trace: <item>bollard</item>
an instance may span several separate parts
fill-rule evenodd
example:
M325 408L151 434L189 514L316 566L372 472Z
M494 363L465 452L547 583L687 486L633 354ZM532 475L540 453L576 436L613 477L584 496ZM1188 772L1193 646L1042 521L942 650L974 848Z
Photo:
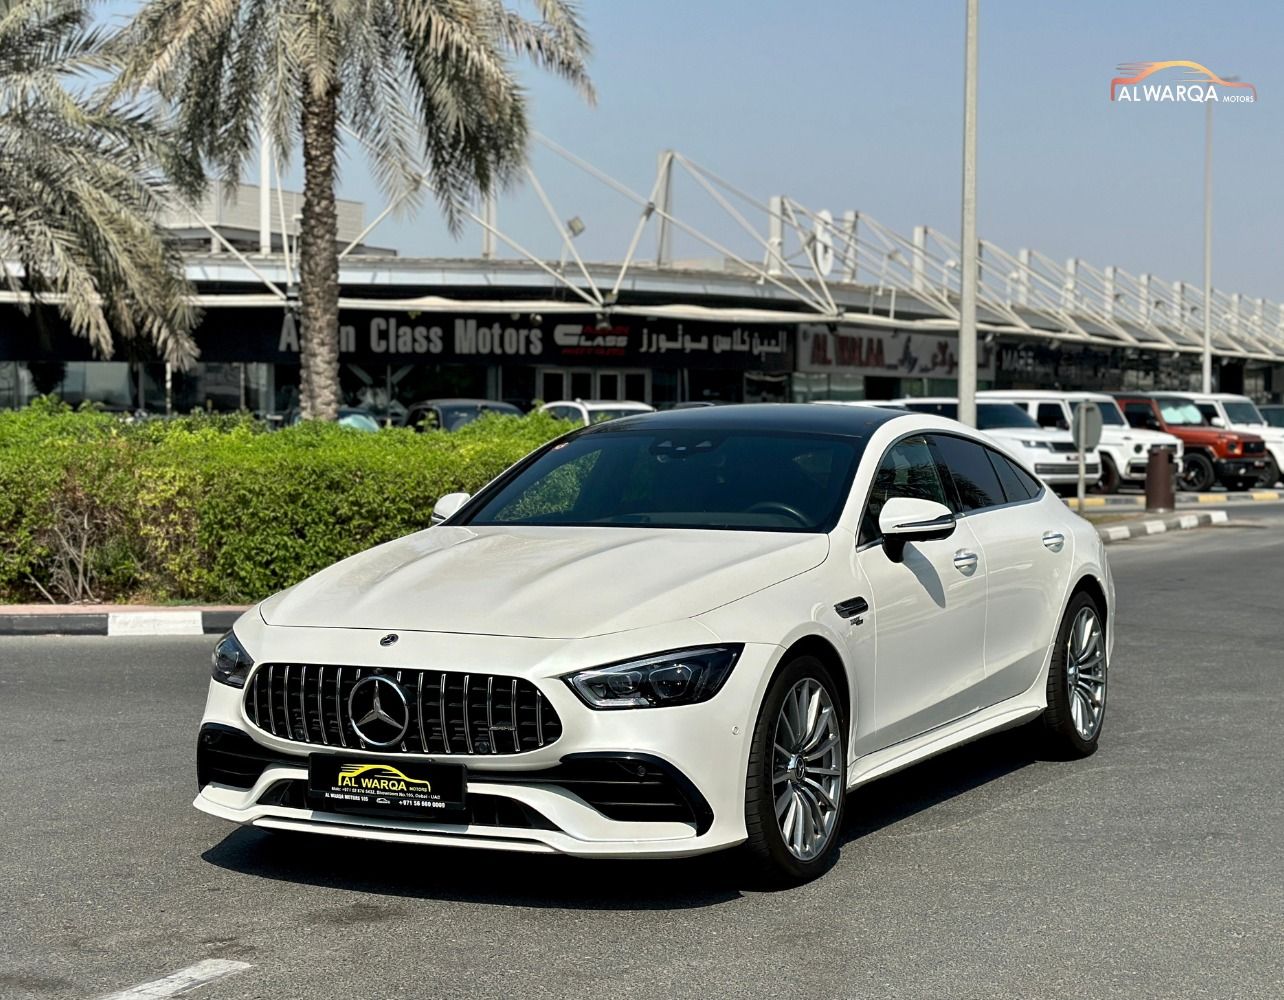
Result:
M1173 510L1175 504L1174 487L1175 469L1173 465L1173 452L1167 448L1155 447L1149 453L1145 483L1146 507L1148 512L1164 512Z

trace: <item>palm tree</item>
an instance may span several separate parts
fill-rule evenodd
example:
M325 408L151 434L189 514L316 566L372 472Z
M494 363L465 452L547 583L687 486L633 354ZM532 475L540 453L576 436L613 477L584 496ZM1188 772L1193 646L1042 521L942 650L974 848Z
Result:
M159 349L165 360L186 368L198 354L190 333L194 317L180 259L156 221L165 196L164 177L157 165L166 153L165 137L141 107L92 90L92 76L110 70L106 36L93 28L85 0L0 0L0 266L8 293L24 311L34 303L56 305L77 335L87 338L99 356L113 355L113 331L128 339L144 339Z
M190 167L182 181L194 194L204 180L197 164L207 159L233 184L255 149L258 130L266 127L276 147L287 153L301 143L305 177L299 252L302 341L301 396L304 417L334 420L339 404L337 217L335 195L337 155L346 134L363 144L385 194L404 204L415 205L426 178L453 232L458 233L467 203L512 180L525 161L528 132L526 95L514 76L514 59L523 58L570 81L591 101L592 91L585 67L589 47L573 0L529 0L538 16L529 19L508 8L503 0L145 0L119 41L125 64L119 84L128 89L153 87L175 108L180 147Z

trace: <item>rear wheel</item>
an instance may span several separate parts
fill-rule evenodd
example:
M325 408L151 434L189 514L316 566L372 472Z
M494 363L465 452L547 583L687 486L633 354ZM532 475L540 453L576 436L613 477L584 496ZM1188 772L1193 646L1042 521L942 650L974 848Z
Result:
M816 657L802 656L792 660L774 677L763 702L754 732L746 781L746 826L749 835L744 850L757 872L774 884L799 884L821 875L834 861L843 817L846 782L846 724L841 697L828 669Z
M1212 462L1205 455L1198 453L1187 453L1184 457L1177 484L1180 490L1192 492L1204 492L1211 488L1215 480L1215 472Z
M1042 718L1043 730L1053 752L1069 756L1088 756L1096 751L1104 718L1108 672L1104 613L1087 593L1078 593L1071 601L1060 626L1047 680L1047 708Z

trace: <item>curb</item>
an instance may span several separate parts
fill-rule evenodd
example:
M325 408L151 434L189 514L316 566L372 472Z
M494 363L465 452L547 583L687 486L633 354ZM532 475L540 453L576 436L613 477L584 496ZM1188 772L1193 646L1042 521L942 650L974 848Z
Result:
M115 610L102 612L78 612L0 613L0 635L30 636L44 635L129 636L165 636L221 634L227 631L243 612L238 610L202 611L198 610L140 611Z
M1214 511L1182 514L1161 519L1142 520L1125 525L1109 525L1098 528L1098 532L1104 542L1108 544L1127 540L1136 537L1173 531L1189 530L1204 526L1229 523L1229 515L1223 510Z
M1192 494L1176 493L1176 504L1197 504L1201 505L1264 502L1276 502L1284 500L1284 490L1256 490L1239 493L1212 493ZM1146 500L1143 495L1124 495L1122 496L1089 496L1084 499L1084 508L1120 507L1135 508L1145 508ZM1077 499L1070 497L1065 500L1068 506L1077 507Z

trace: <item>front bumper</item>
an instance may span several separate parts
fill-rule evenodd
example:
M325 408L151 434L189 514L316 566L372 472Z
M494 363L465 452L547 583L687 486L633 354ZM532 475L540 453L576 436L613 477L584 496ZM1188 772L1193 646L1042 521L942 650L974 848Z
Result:
M530 679L555 708L562 723L562 735L548 746L522 753L432 755L366 752L280 739L254 726L244 709L241 690L211 681L202 727L202 742L211 732L241 756L223 768L202 745L195 808L223 819L260 828L298 830L363 839L554 853L586 857L676 857L723 849L744 841L744 790L749 744L763 686L782 650L767 644L748 644L721 691L703 704L665 708L604 711L589 710L560 678L568 671L664 649L709 642L709 633L701 626L683 624L701 634L688 637L668 632L663 640L635 633L572 641L402 633L395 664L377 662L388 655L360 635L364 666L419 666L434 669L478 670L482 664ZM469 811L442 821L325 811L306 795L308 755L325 752L356 760L424 760L465 764ZM272 651L260 653L252 638L241 637L257 658L340 665L336 657L347 641L346 630L261 628Z
M1263 454L1244 458L1228 459L1218 459L1215 463L1215 473L1218 480L1224 483L1247 480L1256 481L1264 473L1266 465L1266 455Z
M1050 485L1063 485L1078 484L1078 463L1039 462L1034 465L1034 471L1042 480ZM1100 478L1101 467L1099 462L1087 462L1085 466L1085 477L1089 483L1093 483Z

